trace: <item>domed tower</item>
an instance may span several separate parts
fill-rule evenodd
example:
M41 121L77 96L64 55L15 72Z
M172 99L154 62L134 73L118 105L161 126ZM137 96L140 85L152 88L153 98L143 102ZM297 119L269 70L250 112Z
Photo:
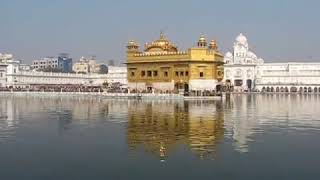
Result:
M204 35L202 34L199 39L197 44L198 46L199 47L203 47L201 48L206 47L207 47L207 43Z
M139 47L138 43L134 42L136 41L130 40L127 45L126 48L127 46L127 51L128 55L130 53L135 53L139 52Z
M213 39L213 41L212 39L209 45L209 49L216 50L218 50L218 46L217 45L216 40Z
M234 44L234 63L237 64L241 64L245 63L245 61L247 54L249 50L248 42L246 37L241 33L237 36L237 37Z

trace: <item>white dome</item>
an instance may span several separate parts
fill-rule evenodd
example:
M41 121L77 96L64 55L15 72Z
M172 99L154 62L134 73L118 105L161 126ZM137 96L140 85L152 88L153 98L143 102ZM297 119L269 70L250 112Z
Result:
M259 58L258 61L259 64L264 64L264 60L261 58Z
M231 52L227 52L225 55L225 58L233 58L233 56Z
M247 43L247 39L241 32L236 39L236 42L240 44L246 45Z
M247 56L253 59L257 59L256 53L255 55L253 52L249 51L247 54Z

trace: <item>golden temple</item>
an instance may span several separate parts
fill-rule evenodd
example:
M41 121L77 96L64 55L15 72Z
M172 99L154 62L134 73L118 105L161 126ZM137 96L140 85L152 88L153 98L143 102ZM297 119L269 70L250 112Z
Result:
M160 38L150 43L146 43L142 52L139 49L139 45L134 41L130 41L127 45L127 65L128 85L130 90L145 91L171 92L180 90L189 91L215 91L223 77L223 55L218 50L217 44L215 40L213 40L208 44L203 34L201 35L197 43L197 47L190 48L186 51L179 51L177 46L168 40L162 32Z

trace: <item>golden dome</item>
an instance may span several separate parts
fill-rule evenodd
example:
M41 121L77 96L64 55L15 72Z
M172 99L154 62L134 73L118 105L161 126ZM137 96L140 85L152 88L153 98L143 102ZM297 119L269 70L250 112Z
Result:
M137 50L139 47L138 43L133 40L130 40L127 45L128 46L126 46L128 50Z
M133 40L130 40L127 45L128 46L139 46L138 43Z
M207 45L206 39L204 35L202 34L201 34L197 44L198 44L198 47L206 47Z
M154 41L150 43L146 43L145 46L145 51L148 52L162 51L171 52L177 52L177 46L176 46L168 40L166 38L162 32L159 39Z
M199 40L199 42L205 42L206 40L204 35L202 34L201 33Z

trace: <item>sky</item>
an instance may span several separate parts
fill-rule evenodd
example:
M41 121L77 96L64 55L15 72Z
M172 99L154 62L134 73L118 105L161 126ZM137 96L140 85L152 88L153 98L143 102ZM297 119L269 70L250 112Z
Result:
M145 43L159 38L160 30L182 50L195 46L200 34L204 34L208 40L215 39L218 43L220 51L224 53L232 49L233 43L237 35L241 32L247 37L251 50L267 62L306 61L315 62L320 61L320 35L320 10L320 1L316 0L190 0L120 0L114 1L104 0L0 0L0 53L12 53L18 59L22 59L24 63L29 63L33 60L48 56L56 56L62 52L69 53L71 57L77 60L82 56L89 56L94 55L102 62L107 62L111 59L120 63L125 61L125 47L127 42L132 39L137 41L142 47Z

